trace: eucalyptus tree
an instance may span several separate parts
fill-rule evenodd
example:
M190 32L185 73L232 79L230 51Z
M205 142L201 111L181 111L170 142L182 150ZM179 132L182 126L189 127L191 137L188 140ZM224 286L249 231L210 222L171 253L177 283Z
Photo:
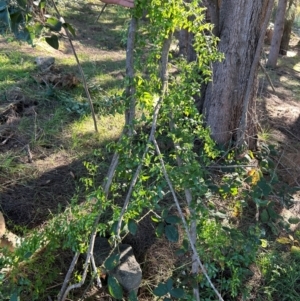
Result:
M215 33L220 39L218 48L225 56L224 61L213 63L213 78L206 88L201 106L206 119L207 124L211 129L212 136L219 144L227 144L233 142L238 145L245 145L251 149L255 148L256 142L256 132L257 134L255 111L255 102L257 87L257 80L259 61L265 34L273 5L275 0L267 0L263 1L259 0L246 1L226 0L221 1L217 0L208 0L204 2L208 8L212 21L215 25Z

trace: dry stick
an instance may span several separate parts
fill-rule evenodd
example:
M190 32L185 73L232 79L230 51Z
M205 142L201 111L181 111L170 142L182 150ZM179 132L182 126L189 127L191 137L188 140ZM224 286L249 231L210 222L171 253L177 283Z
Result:
M100 12L95 22L96 23L97 23L100 17L104 11L108 4L106 3L105 3Z
M237 137L238 145L241 146L245 143L245 135L247 123L247 118L249 103L250 102L251 90L253 86L254 82L256 69L258 65L260 58L261 53L264 42L265 34L269 21L271 14L274 2L274 0L270 0L269 3L267 10L265 19L263 25L262 24L261 34L259 38L254 57L251 67L245 95L245 98L243 104L242 114L239 126Z
M134 187L141 171L144 160L148 152L150 144L153 139L156 129L157 120L159 111L167 89L167 72L168 56L171 43L172 39L172 34L169 34L169 38L165 39L162 51L162 55L161 60L162 61L161 68L161 78L164 78L163 82L162 93L160 98L155 108L153 115L151 131L149 135L146 147L142 156L141 162L138 166L133 177L120 214L120 219L119 217L116 233L117 238L119 238L123 217L127 209L131 196Z
M70 266L67 276L69 275L69 277L65 279L64 283L57 301L64 301L69 293L72 289L81 287L84 284L87 273L88 267L91 260L92 266L97 276L97 282L101 287L101 282L98 276L96 267L93 256L94 244L97 232L96 227L98 224L102 214L99 214L94 223L93 229L90 240L88 252L86 258L84 270L82 275L82 279L79 283L69 286L66 290L66 287L70 279L70 276L75 266ZM119 155L115 153L113 158L109 169L108 174L107 180L104 186L104 193L105 197L107 197L117 165L118 165ZM136 19L132 18L129 32L130 30L131 37L134 37L136 31L137 23ZM129 58L131 59L126 60L126 71L131 70L128 64L133 63L133 59ZM133 56L133 48L132 51L127 51L127 56ZM126 47L133 47L134 40L133 44L129 43L131 45ZM77 256L76 252L74 259ZM133 97L131 101L134 101ZM132 74L133 77L133 73Z
M62 299L61 298L63 295L65 291L69 281L70 281L71 276L77 262L80 254L78 251L73 258L72 262L70 266L64 281L59 294L58 297L58 301Z
M101 215L99 215L96 219L94 223L93 229L94 229L91 236L90 241L89 249L88 250L87 255L84 266L84 270L82 274L82 278L80 282L74 284L69 286L68 287L65 291L60 299L58 297L58 301L64 301L67 297L68 293L72 290L76 288L80 288L84 283L86 278L89 264L93 255L94 244L97 232L96 227L98 225ZM74 266L71 272L72 272L75 266ZM96 276L97 274L97 269L96 271Z
M266 76L266 77L274 92L276 92L275 88L269 75L267 72L267 71L261 63L260 61L259 64L259 65Z
M84 73L80 63L75 49L73 44L71 35L68 29L66 28L64 28L65 32L69 42L74 56L76 60L79 71L81 75L85 91L86 95L88 99L91 111L94 124L95 131L98 132L98 130L94 108L91 97L89 91ZM60 20L64 25L65 23L65 22L63 18L60 14L58 9L54 1L55 0L52 0L52 3L55 10Z
M207 272L200 259L195 246L193 242L193 238L191 236L188 225L185 219L184 215L182 211L173 186L169 177L164 163L163 158L156 140L153 135L152 140L154 144L157 154L161 164L162 170L162 171L167 182L171 192L179 214L181 218L183 224L194 256L196 260L207 280L209 284L214 291L218 297L219 301L224 301L222 297L211 281L210 277L208 276Z

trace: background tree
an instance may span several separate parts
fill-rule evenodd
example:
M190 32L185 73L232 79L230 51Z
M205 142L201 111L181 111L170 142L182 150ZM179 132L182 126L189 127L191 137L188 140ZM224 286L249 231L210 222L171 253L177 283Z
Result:
M280 48L281 41L283 33L284 28L285 14L288 0L279 0L276 15L273 34L271 44L269 55L267 63L267 67L275 68L276 66Z
M290 40L292 29L293 24L295 19L296 13L296 9L298 4L298 0L289 0L288 2L286 14L285 13L284 28L280 46L280 51L278 52L282 55L286 55L287 53L288 48Z
M227 144L233 141L240 143L246 141L250 148L255 148L256 123L255 118L255 99L257 88L257 78L259 59L263 44L264 37L273 6L274 0L260 1L261 0L246 1L240 2L238 6L234 0L224 0L220 3L216 3L219 1L206 1L211 3L208 7L212 20L216 25L220 40L219 45L219 50L225 55L225 59L221 62L214 63L213 68L213 81L207 86L204 97L203 110L207 124L211 129L212 136L219 144Z

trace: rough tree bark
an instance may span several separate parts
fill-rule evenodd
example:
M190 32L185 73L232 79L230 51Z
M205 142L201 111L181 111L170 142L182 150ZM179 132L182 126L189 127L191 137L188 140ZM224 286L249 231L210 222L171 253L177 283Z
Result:
M211 83L207 87L204 97L204 104L203 111L207 124L211 129L211 133L216 142L220 144L228 144L232 141L237 140L237 130L240 125L243 112L244 103L248 98L246 125L246 141L250 150L256 147L255 105L255 99L257 88L258 61L256 62L257 53L261 51L262 45L259 45L260 37L265 34L267 25L266 19L269 19L271 10L274 0L263 0L239 1L238 6L235 0L223 0L220 4L219 10L218 27L217 31L220 39L219 46L219 50L224 53L225 59L221 62L215 63L213 67L213 78ZM251 74L251 82L249 78Z
M292 29L293 24L295 19L296 9L298 2L297 0L289 0L284 23L284 28L281 42L280 47L280 52L278 52L282 55L286 55L289 45Z
M288 0L279 0L278 3L275 21L274 28L273 36L272 38L270 50L267 63L267 67L274 68L275 68L277 63L280 47L284 26L285 14Z

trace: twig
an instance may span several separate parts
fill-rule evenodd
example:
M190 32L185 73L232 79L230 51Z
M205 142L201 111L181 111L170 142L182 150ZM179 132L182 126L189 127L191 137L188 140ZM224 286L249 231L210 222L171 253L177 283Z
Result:
M108 4L106 3L105 3L100 12L95 22L96 23L97 23L100 17L104 11Z
M72 40L71 35L68 29L66 28L64 28L65 32L69 42L74 56L76 60L79 71L81 75L85 91L87 96L91 111L94 124L95 131L98 132L98 130L94 108L91 97L89 91L84 73L80 63L75 49ZM52 3L55 10L58 16L62 23L66 23L65 22L62 16L61 16L57 7L54 0L52 0Z
M205 167L208 169L213 169L228 168L237 168L241 167L245 168L249 167L253 168L258 166L256 165L223 165L225 166L221 165L213 165Z
M32 163L32 153L31 153L29 144L28 143L25 147L26 153L27 151L28 161L30 163Z
M6 139L2 141L0 145L5 145L8 141L9 139L13 137L14 133L11 133Z
M63 300L62 297L70 280L72 273L78 260L80 254L78 251L73 258L72 262L70 266L64 281L59 294L58 295L58 301Z
M266 77L274 92L276 92L275 88L270 77L268 73L264 67L261 63L260 61L259 64L259 65L266 76Z
M89 265L92 255L93 257L94 244L96 236L97 230L97 226L99 222L101 215L99 215L96 219L93 226L93 229L90 240L89 247L84 265L84 269L82 275L81 281L72 285L68 286L66 290L65 291L61 290L61 292L59 296L58 301L62 301L66 300L68 293L72 290L76 288L80 288L84 283L86 278ZM72 268L71 265L68 272L69 276L70 276L74 269L75 265ZM72 264L74 260L75 262L75 257L79 256L79 252L78 254L77 252L73 259ZM69 280L69 278L67 282L68 284ZM66 281L65 279L64 283L64 285Z
M102 288L102 284L99 276L98 273L94 258L94 257L93 253L91 256L91 261L92 267L94 271L95 275L98 288Z
M187 235L193 254L193 255L201 269L209 284L214 291L218 297L219 301L224 301L222 297L218 291L215 287L207 273L207 272L200 259L195 246L193 242L193 238L191 236L188 225L185 219L184 215L182 211L173 186L169 177L164 163L163 158L156 140L154 136L151 142L153 142L159 159L161 164L162 170L162 171L167 182L171 192L179 214L180 216Z
M299 141L300 141L300 138L298 137L286 128L282 126L278 125L280 126L277 126L277 127L282 129L289 133L291 135L296 139Z

